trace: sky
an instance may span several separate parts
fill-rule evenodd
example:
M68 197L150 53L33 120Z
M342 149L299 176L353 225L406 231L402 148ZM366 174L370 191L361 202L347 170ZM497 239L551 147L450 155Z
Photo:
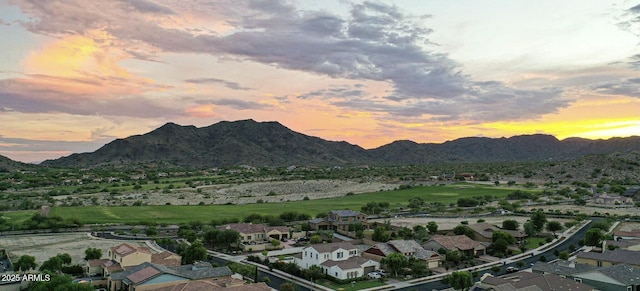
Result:
M94 150L115 139L148 132L168 122L203 127L225 120L277 121L297 132L372 148L403 139L424 143L438 143L468 136L503 137L525 134L551 134L560 139L575 137L599 139L640 135L640 2L623 0L520 0L468 0L324 1L210 0L196 1L106 0L0 0L0 155L24 162L36 162Z

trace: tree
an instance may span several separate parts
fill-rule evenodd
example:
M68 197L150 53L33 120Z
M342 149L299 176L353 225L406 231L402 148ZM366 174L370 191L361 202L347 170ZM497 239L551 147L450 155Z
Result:
M196 261L201 261L206 260L207 256L207 250L200 241L196 241L184 249L184 251L180 254L182 257L182 264L191 264Z
M438 226L436 222L434 221L429 221L426 226L430 234L431 233L436 233L438 229Z
M461 271L459 272L454 272L450 275L448 277L448 281L449 285L456 290L468 290L472 285L473 287L473 277L471 273L467 271Z
M537 233L534 226L532 222L528 221L523 224L523 227L525 233L526 233L528 237L532 237L536 235Z
M322 238L318 235L314 235L310 237L310 243L313 244L317 244L322 242Z
M390 238L388 234L385 233L385 228L380 226L379 226L374 229L374 233L372 235L372 240L380 242L385 242L389 241Z
M276 248L279 246L280 246L281 242L278 240L274 239L273 238L270 242L273 247Z
M84 260L89 261L87 260L92 260L99 259L102 257L102 253L100 249L96 248L87 248L85 251L85 255Z
M304 272L305 276L306 279L314 281L323 277L324 275L324 273L322 267L316 265L312 265Z
M63 263L62 259L57 256L56 256L49 258L47 261L43 262L43 263L39 269L41 271L48 271L52 273L59 273L61 270Z
M23 255L18 259L18 261L14 263L14 269L20 271L27 271L31 269L35 269L37 267L37 263L35 261L35 256Z
M569 253L566 251L562 251L564 252L559 253L558 257L561 259L566 260L569 258Z
M531 220L532 223L536 231L538 232L542 231L544 227L547 220L545 213L542 211L538 210L538 211L533 213Z
M37 281L33 281L29 286L29 291L47 291L54 290L77 291L91 291L96 289L90 284L78 284L72 282L72 277L67 275L59 275L47 273L43 276L50 276L50 280Z
M278 290L281 291L295 291L295 285L292 283L284 283L282 284L281 284Z
M65 265L71 264L72 260L71 256L67 253L62 253L64 254L57 254L57 257L61 259L62 263Z
M603 237L602 231L600 229L596 228L591 228L585 233L584 244L587 246L599 246Z
M408 264L411 271L412 276L415 277L421 277L429 274L429 270L425 262L414 257L410 257L408 260Z
M514 244L515 242L515 238L510 234L506 232L502 231L496 231L492 233L492 242L494 242L500 239L506 240L505 241L509 244Z
M474 235L474 232L468 227L464 225L459 225L455 227L454 226L453 232L457 235L465 235L470 238L473 239Z
M504 220L502 224L502 228L508 230L518 230L519 226L519 223L515 220Z
M505 239L501 238L499 238L491 244L491 247L494 251L494 256L498 256L502 257L505 253L506 254L509 244L508 243Z
M552 232L554 235L555 236L557 231L561 231L563 228L562 224L560 222L556 221L549 221L546 226L547 230Z
M384 258L382 258L381 263L387 267L390 271L394 273L396 277L398 276L398 272L400 271L408 265L408 260L406 256L404 254L400 253L391 253L391 254Z
M462 258L462 256L460 252L456 250L448 252L445 251L445 259L448 261L456 263L460 261Z

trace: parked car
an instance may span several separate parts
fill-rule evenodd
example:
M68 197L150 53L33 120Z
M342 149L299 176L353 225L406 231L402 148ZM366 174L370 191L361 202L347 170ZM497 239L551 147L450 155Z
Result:
M380 269L374 272L377 272L379 274L383 277L384 277L388 276L388 272L387 274L384 269Z
M372 279L377 279L382 278L382 274L381 276L378 272L373 271L375 272L371 272L367 274L367 278L368 277Z
M506 273L511 273L518 272L519 270L518 268L514 267L507 267L506 269Z

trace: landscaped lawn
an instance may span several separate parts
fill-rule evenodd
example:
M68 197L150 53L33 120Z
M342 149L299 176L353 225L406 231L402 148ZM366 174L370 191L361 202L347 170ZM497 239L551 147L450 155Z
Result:
M392 208L406 206L410 198L419 197L428 202L455 203L458 198L465 197L491 195L495 197L503 197L514 191L507 189L497 189L492 186L461 184L442 186L424 186L401 190L375 192L366 194L352 195L336 198L287 202L234 205L204 205L180 206L174 205L152 206L95 206L73 207L53 207L50 215L57 215L67 219L75 218L84 223L131 223L143 221L162 223L179 223L193 221L209 222L214 219L242 218L253 213L264 215L277 215L289 211L294 211L315 216L320 213L326 213L331 210L344 209L360 210L367 202L389 202Z
M542 242L546 243L546 239L544 238L536 237L532 237L527 239L529 240L525 246L527 249L535 249L539 247L540 246L539 243Z

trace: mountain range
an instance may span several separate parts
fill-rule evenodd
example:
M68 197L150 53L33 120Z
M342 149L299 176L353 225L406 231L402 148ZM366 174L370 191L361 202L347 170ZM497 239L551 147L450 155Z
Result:
M441 143L418 143L407 140L396 141L374 149L367 149L345 142L330 141L296 132L277 122L257 122L252 119L230 122L224 121L206 127L184 126L168 123L148 133L115 140L90 153L79 153L53 160L44 161L42 165L54 167L91 167L107 165L159 164L197 168L239 165L266 166L287 166L291 165L306 166L393 164L413 164L482 162L563 160L593 154L604 154L616 152L640 151L640 136L602 140L592 140L580 138L569 138L561 141L550 135L524 135L505 138L467 137Z

